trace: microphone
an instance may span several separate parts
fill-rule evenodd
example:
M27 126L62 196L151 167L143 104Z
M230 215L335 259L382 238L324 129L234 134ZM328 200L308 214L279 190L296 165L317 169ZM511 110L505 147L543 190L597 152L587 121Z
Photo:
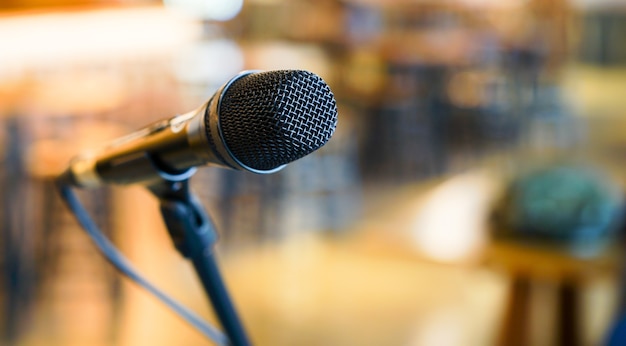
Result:
M189 178L195 171L197 166L212 165L264 174L276 172L288 163L303 157L320 148L329 140L335 130L337 122L337 107L333 94L327 84L318 76L310 72L301 70L244 71L225 84L201 107L191 112L158 122L118 139L99 149L81 154L72 159L65 175L72 185L89 188L110 184L150 183L159 179L178 181Z

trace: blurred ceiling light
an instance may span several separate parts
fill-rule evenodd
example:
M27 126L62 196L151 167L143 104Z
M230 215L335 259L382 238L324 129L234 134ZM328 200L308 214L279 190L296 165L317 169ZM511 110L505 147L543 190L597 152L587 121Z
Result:
M427 195L418 210L412 230L414 240L418 249L431 259L444 262L455 262L469 259L476 255L486 242L487 220L496 186L494 176L480 172L461 175L444 182Z
M184 13L193 17L209 20L226 21L233 19L241 10L243 6L243 0L164 0L164 5L173 9L179 10Z
M175 70L178 78L182 81L194 84L205 84L209 83L219 85L225 82L244 68L244 58L242 50L237 43L231 40L213 40L199 43L190 47L181 53L175 63Z
M184 45L200 36L202 26L160 7L141 8L96 10L91 11L9 16L0 17L0 74L12 72L34 67L55 66L59 64L108 63L117 59L133 59L169 55Z
M315 73L322 77L327 83L332 84L332 70L330 67L330 62L324 51L318 45L304 44L298 44L276 41L274 42L264 42L260 44L251 44L246 46L246 60L250 68L263 70L286 69L304 69Z

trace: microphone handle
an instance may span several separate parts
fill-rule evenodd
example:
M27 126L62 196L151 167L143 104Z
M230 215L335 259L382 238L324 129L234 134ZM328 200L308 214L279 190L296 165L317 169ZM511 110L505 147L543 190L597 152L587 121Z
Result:
M194 167L210 163L221 164L209 148L204 131L204 120L207 104L191 112L168 119L159 121L123 137L115 140L98 149L86 152L73 159L70 164L70 169L76 183L81 187L97 187L108 183L117 184L150 183L160 179L173 180L181 180L190 177L195 171Z

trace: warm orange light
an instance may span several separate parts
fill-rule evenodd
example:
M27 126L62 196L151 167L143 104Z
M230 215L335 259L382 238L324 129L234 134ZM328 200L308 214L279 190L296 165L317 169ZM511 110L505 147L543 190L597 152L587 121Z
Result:
M199 24L179 16L161 7L95 10L81 12L40 14L34 15L0 17L0 73L5 72L19 71L30 67L53 66L60 64L99 63L98 62L110 63L112 59L131 59L170 54L200 35L201 29Z

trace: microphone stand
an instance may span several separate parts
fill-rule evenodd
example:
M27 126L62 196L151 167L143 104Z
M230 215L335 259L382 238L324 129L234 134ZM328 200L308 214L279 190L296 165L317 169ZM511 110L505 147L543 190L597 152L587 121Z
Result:
M233 305L219 271L214 252L214 245L217 240L217 234L214 226L209 216L196 196L190 191L188 178L178 181L164 179L147 187L159 200L161 213L169 234L176 248L183 256L191 261L213 306L215 312L225 332L233 346L246 346L250 345L244 330Z

